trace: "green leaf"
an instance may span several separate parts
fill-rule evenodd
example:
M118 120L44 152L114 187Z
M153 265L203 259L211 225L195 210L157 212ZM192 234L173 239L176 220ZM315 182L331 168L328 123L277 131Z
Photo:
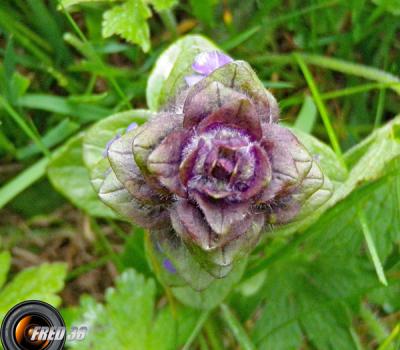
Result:
M80 121L84 123L96 121L110 115L110 110L102 107L85 103L77 103L70 99L64 97L42 94L28 94L18 99L18 106L25 107L31 109L36 109L64 115L76 117Z
M150 111L138 109L115 114L101 120L93 125L87 132L84 137L83 149L85 165L90 169L102 159L107 143L119 133L122 134L131 123L135 122L141 124L148 120L152 114Z
M196 55L204 51L210 51L219 49L213 43L204 37L199 35L187 35L174 43L163 52L157 60L148 80L146 92L146 97L148 106L151 110L156 111L186 86L184 79L185 75L193 74L191 66Z
M84 341L71 343L71 347L76 347L83 350L90 349L106 350L114 348L123 350L140 349L159 350L175 349L175 322L169 309L165 307L159 311L155 310L156 285L152 279L147 279L133 270L127 270L117 279L115 288L108 289L105 296L105 305L98 304L91 298L87 297L81 300L80 318L74 323L87 325L90 330Z
M0 320L2 320L6 313L14 306L20 302L31 299L35 299L44 301L56 306L60 305L62 299L55 294L62 290L64 285L64 281L66 276L66 264L54 263L52 264L43 264L37 267L27 268L15 276L12 281L0 290ZM4 252L2 256L4 259Z
M6 251L0 253L0 287L1 289L6 280L8 271L9 271L10 266L11 262L11 255Z
M385 175L389 168L389 164L395 159L400 158L400 138L398 134L398 129L400 126L400 115L386 125L376 131L372 134L360 144L345 154L345 160L354 165L349 174L348 180L341 186L337 190L332 199L332 203L335 203L339 200L344 198L352 191L356 188L368 182L376 180Z
M210 310L219 305L228 295L233 288L240 280L244 272L247 262L246 258L236 262L231 272L227 276L222 279L215 279L209 284L205 290L201 291L196 291L187 286L183 287L175 287L171 289L176 298L183 303L183 304L197 309Z
M117 34L128 41L140 45L144 52L148 52L151 46L150 39L150 31L147 19L151 16L151 12L147 4L142 0L127 0L122 5L118 5L105 12L103 16L103 25L102 32L104 37L107 38L115 34Z
M178 0L149 0L149 1L155 8L157 12L158 12L169 9L178 3Z
M400 14L400 0L372 0L375 4L384 9L388 12L396 16L399 16Z
M67 8L77 4L92 2L114 2L119 0L61 0L60 3L60 7L63 6L61 7Z
M88 171L84 165L82 155L82 150L83 134L81 134L71 139L52 156L47 172L48 176L52 184L57 190L71 201L75 205L90 215L100 217L115 217L114 213L98 199L97 195L91 185Z

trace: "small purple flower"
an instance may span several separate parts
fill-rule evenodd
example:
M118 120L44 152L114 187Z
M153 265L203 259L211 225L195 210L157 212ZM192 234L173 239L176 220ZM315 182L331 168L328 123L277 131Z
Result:
M209 75L214 71L219 68L229 63L233 62L232 58L218 51L213 51L209 52L205 52L201 53L195 57L194 63L192 65L193 70L199 74L197 74L185 77L186 82L190 86L194 85Z
M121 136L120 132L119 134L118 132L112 139L108 141L105 148L103 152L103 157L106 158L108 154L108 152L113 142L120 138Z
M163 262L163 266L166 270L172 274L175 274L177 272L174 266L170 260L168 259L164 259Z
M138 124L135 122L132 123L127 127L126 132L127 133L131 131L132 131L138 127Z

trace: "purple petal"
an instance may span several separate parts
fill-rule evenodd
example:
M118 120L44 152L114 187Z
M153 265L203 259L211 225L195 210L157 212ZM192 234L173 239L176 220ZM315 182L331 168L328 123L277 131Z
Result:
M176 274L177 271L172 263L169 259L165 258L163 261L163 267L169 272L173 274Z
M194 85L203 79L204 79L204 76L202 75L192 75L190 76L186 76L185 79L186 82L189 87L193 86Z
M131 131L132 131L138 127L138 124L135 122L132 123L127 127L126 132L127 133Z
M220 52L216 51L209 52L204 52L197 55L192 66L193 70L203 75L209 75L215 70L224 65L228 63L233 62L232 58Z

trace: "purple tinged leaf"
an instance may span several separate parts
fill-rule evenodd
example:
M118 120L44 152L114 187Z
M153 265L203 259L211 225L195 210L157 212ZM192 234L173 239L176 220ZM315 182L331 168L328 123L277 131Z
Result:
M192 195L203 213L207 222L215 233L218 235L227 235L233 228L236 224L242 220L244 220L249 212L250 206L249 202L236 203L232 203L228 201L219 200L211 200L203 195L195 192Z
M162 206L154 205L146 205L134 198L118 180L114 172L111 172L106 178L100 188L99 192L99 196L103 202L118 213L127 220L132 221L146 228L161 228L169 225L169 220L168 213Z
M109 148L108 155L109 162L117 178L125 187L130 193L134 197L141 202L149 204L159 204L162 202L160 196L154 189L150 187L141 173L134 159L132 151L132 146L135 136L139 131L138 127L132 131L127 133L113 143Z
M182 130L180 131L172 132L161 142L149 156L147 162L147 167L151 174L156 176L160 183L172 192L182 197L186 197L186 191L181 182L179 176L179 166L180 166L182 150L190 134L187 130Z

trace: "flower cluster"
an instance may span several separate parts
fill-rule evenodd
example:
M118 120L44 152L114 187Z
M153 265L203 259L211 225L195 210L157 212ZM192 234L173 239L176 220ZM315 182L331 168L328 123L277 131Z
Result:
M290 131L278 124L279 111L275 98L264 87L248 64L242 61L235 61L218 51L200 53L193 63L193 75L186 76L187 87L174 102L169 104L145 124L136 128L129 128L123 136L114 139L107 147L107 154L112 170L100 188L99 195L104 202L128 217L134 222L150 230L161 252L166 252L168 247L182 250L211 276L222 277L228 273L234 261L247 254L257 242L265 225L278 225L290 222L299 216L304 201L314 194L324 184L324 177L318 166L306 149ZM185 268L174 261L174 265L167 261L170 271L176 270L184 275ZM121 187L121 194L114 190Z

